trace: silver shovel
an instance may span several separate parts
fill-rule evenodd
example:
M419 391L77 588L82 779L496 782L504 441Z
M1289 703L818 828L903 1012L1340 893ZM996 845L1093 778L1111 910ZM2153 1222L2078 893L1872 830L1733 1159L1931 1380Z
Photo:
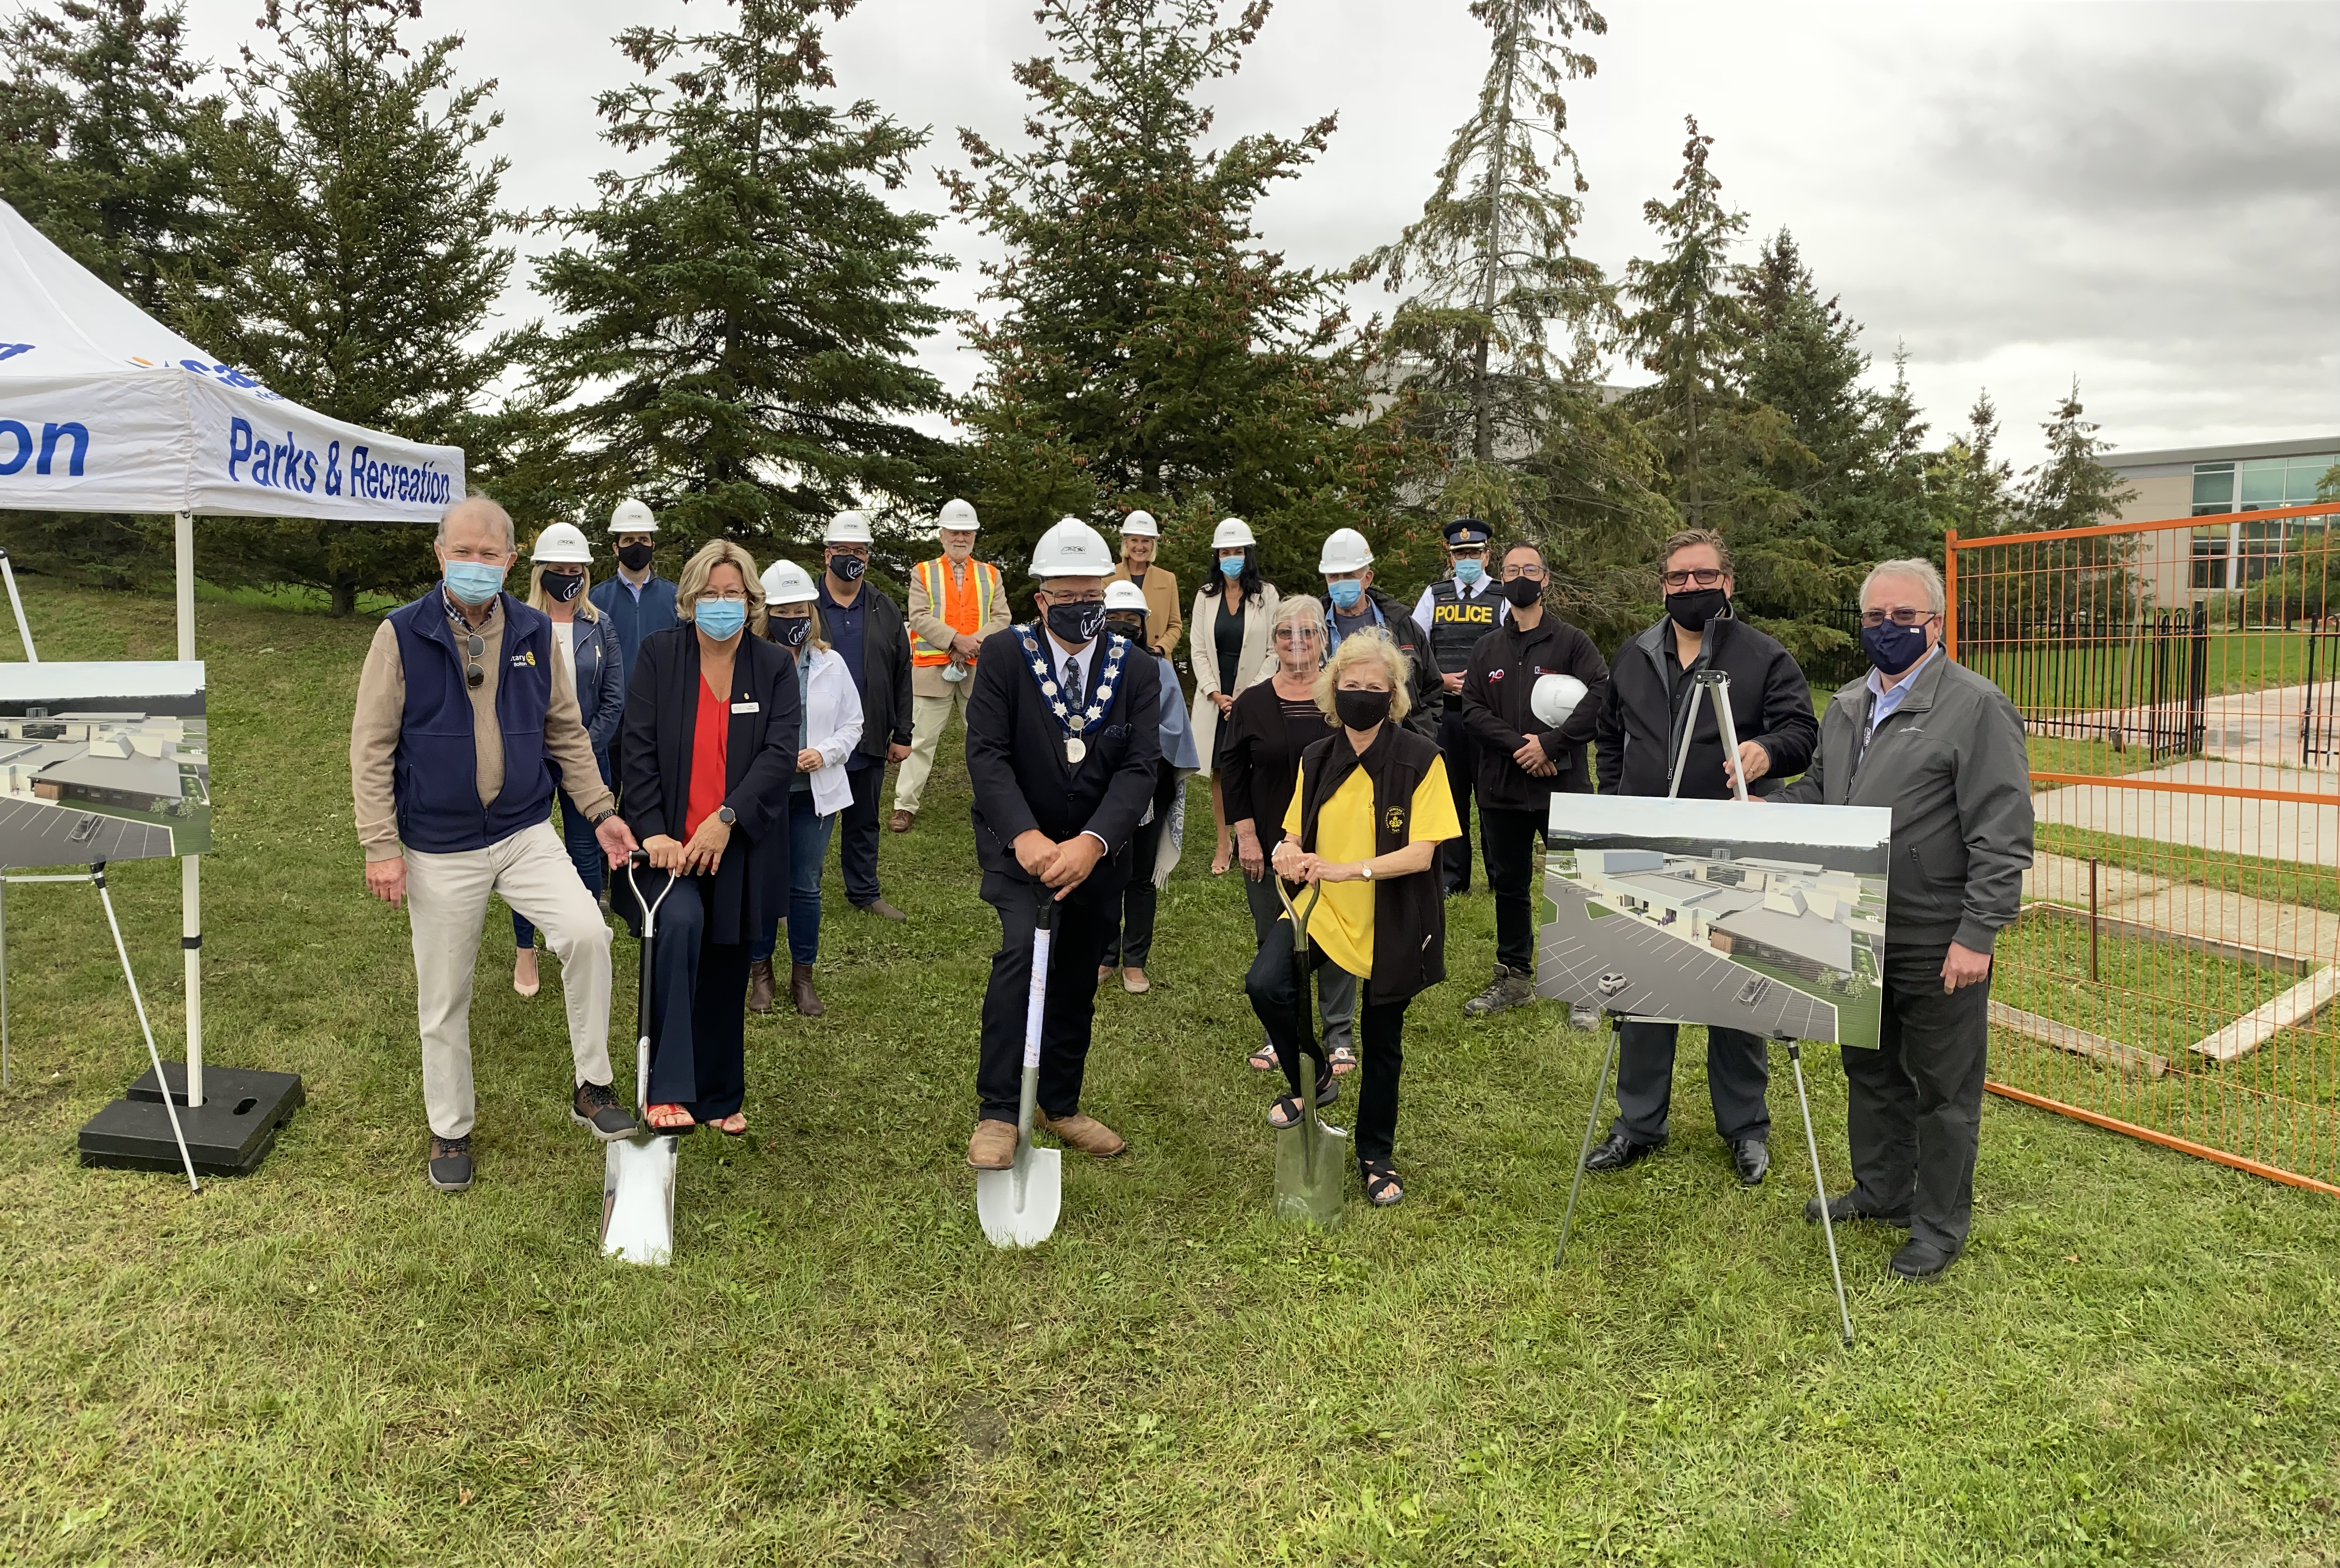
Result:
M1304 908L1295 908L1283 881L1271 868L1268 873L1292 921L1300 1042L1318 1042L1318 1055L1300 1049L1304 1086L1296 1097L1302 1108L1300 1120L1276 1133L1274 1183L1275 1212L1279 1218L1312 1224L1326 1229L1337 1226L1344 1217L1346 1136L1342 1129L1326 1125L1318 1114L1314 1074L1323 1048L1316 1032L1312 1001L1307 921L1322 894L1322 885L1312 886Z
M637 1116L644 1117L642 1136L605 1144L605 1177L601 1238L602 1253L638 1265L663 1266L671 1262L679 1137L649 1132L646 1117L650 1077L654 923L657 908L674 885L671 875L654 902L643 902L634 871L648 863L648 854L637 849L628 862L627 875L642 914L638 995Z
M1056 1226L1061 1206L1061 1151L1035 1147L1032 1141L1042 1029L1056 900L1044 885L1037 889L1038 909L1033 939L1016 1151L1009 1169L978 1171L977 1180L977 1215L987 1239L996 1247L1032 1247L1047 1239Z

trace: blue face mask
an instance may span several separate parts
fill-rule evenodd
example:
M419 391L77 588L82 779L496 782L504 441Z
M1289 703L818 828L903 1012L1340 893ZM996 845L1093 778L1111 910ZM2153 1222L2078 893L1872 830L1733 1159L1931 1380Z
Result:
M1483 562L1477 558L1457 558L1453 564L1453 578L1458 583L1467 587L1479 581L1483 574Z
M506 569L481 562L459 561L444 563L444 580L447 590L461 603L475 608L486 604L497 596L503 583Z
M1879 626L1861 629L1860 639L1864 652L1875 668L1887 676L1898 676L1910 668L1929 651L1926 624L1904 628L1888 621Z
M1358 581L1353 579L1328 582L1328 595L1337 608L1344 611L1353 610L1363 598L1363 585Z
M706 636L719 642L729 640L739 633L747 621L748 605L744 600L715 599L700 599L695 605L695 622Z
M1219 568L1225 577L1234 580L1241 576L1247 563L1247 556L1234 556L1233 557L1222 557L1219 561Z

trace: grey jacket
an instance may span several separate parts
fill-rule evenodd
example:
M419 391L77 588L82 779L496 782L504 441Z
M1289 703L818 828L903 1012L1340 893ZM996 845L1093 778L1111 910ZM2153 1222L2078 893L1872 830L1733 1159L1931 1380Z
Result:
M1881 723L1863 757L1861 747L1873 699L1865 679L1839 689L1822 719L1818 749L1803 777L1771 797L1776 801L1887 807L1893 812L1886 930L1889 943L1936 946L1955 942L1976 952L1991 952L1997 933L2018 913L2022 873L2032 862L2034 822L2023 729L2018 710L1995 684L1938 654L1917 673L1902 704Z

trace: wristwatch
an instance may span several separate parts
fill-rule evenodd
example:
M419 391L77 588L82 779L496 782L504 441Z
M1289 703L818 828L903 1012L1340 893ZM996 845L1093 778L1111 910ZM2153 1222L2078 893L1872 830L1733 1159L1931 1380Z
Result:
M590 819L590 826L597 829L603 823L613 818L618 814L613 808Z
M1362 879L1370 883L1373 878L1373 872L1370 861L1360 863Z
M716 819L724 825L728 827L735 824L737 819L736 811L726 804L719 807L715 814Z

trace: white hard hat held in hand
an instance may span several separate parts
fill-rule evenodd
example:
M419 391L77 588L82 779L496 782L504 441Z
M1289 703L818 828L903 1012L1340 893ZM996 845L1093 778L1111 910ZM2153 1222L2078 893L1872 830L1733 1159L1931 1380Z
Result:
M1588 690L1584 682L1572 675L1548 674L1539 677L1531 693L1531 710L1538 721L1548 727L1557 728L1567 720L1586 696Z
M1115 570L1115 560L1096 531L1077 518L1065 517L1041 536L1031 561L1031 576L1042 580L1068 577L1108 578Z
M532 549L531 561L536 563L590 564L592 559L589 543L581 530L571 524L564 521L549 524L539 535Z
M1157 521L1150 512L1143 510L1135 510L1126 515L1120 523L1119 531L1125 537L1131 536L1158 538Z
M1324 543L1318 571L1323 573L1360 571L1372 564L1374 556L1362 533L1353 529L1343 528L1331 532Z
M1254 547L1256 541L1252 530L1244 521L1239 518L1228 517L1218 523L1214 534L1213 544L1215 550Z
M610 532L613 535L636 534L655 535L658 531L658 524L650 509L640 499L629 498L618 503L610 519Z
M776 561L762 573L760 580L768 604L781 604L815 601L817 596L813 580L805 569L790 561L783 560Z
M872 539L869 521L866 514L858 511L848 510L835 513L823 536L823 543L870 543Z
M937 523L938 530L961 530L972 532L979 529L977 511L971 503L962 499L953 499L945 503L938 513Z

